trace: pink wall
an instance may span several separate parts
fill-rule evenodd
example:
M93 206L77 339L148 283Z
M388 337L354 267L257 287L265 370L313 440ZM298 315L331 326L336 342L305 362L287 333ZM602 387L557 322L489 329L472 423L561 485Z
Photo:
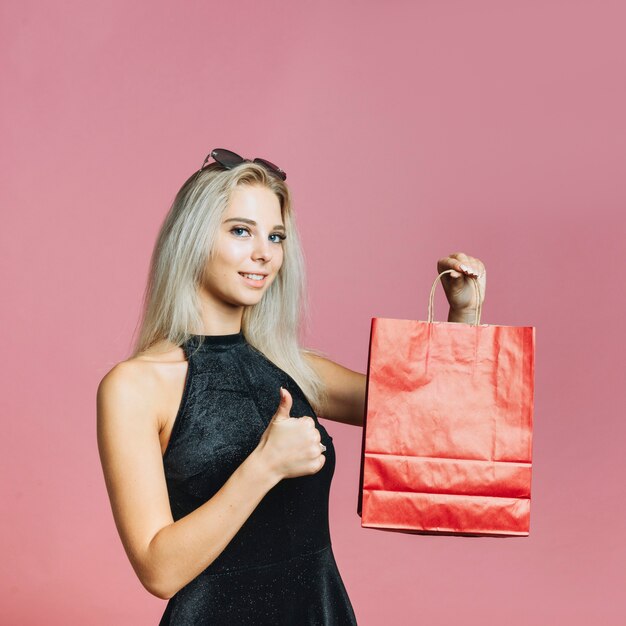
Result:
M621 1L273 2L42 2L6 0L1 10L2 134L0 198L2 202L2 452L0 456L4 511L0 541L0 622L4 624L156 624L166 603L146 593L133 573L114 527L96 448L94 391L105 373L128 354L156 232L177 188L214 146L274 160L288 171L308 262L313 319L308 342L348 367L365 372L370 319L374 316L425 319L437 258L459 250L484 260L489 278L482 322L537 327L536 389L531 530L529 538L499 539L419 536L362 529L356 511L361 429L325 421L336 443L338 462L331 498L333 543L338 563L361 625L398 624L624 624L625 497L624 291L626 50L623 34L626 6ZM446 301L439 286L435 318L446 319Z

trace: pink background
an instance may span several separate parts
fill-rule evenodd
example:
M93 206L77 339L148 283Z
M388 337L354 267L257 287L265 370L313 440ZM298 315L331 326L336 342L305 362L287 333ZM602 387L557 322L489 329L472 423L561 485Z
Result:
M177 189L214 146L271 159L288 172L309 269L312 319L307 342L348 367L365 372L371 317L426 318L428 296L439 258L460 250L483 260L489 273L483 323L536 326L537 343L531 534L526 538L499 539L419 536L362 529L356 511L361 429L324 420L337 447L338 463L331 493L331 528L336 558L361 626L385 624L622 624L625 618L625 520L624 271L621 265L625 226L626 5L622 1L270 2L42 2L7 0L1 6L2 117L0 267L2 282L2 531L0 535L0 622L4 624L156 624L166 604L144 590L130 567L113 523L96 447L95 391L106 371L128 355L155 235ZM440 286L435 305L435 319L446 320L447 304Z

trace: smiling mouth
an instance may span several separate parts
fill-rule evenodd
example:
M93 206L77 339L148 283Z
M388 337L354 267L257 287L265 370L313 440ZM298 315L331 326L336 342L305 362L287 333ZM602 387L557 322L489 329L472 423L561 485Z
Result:
M263 274L247 273L239 272L240 275L246 280L248 284L263 285L266 280L267 276Z

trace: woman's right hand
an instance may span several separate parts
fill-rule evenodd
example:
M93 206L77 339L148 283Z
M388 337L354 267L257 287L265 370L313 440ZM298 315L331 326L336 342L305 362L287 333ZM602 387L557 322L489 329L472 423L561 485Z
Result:
M320 445L321 436L312 416L293 417L289 415L293 402L291 395L287 390L281 387L280 391L281 397L278 408L261 438L256 450L272 472L276 473L279 479L297 477L317 473L324 465L326 458Z

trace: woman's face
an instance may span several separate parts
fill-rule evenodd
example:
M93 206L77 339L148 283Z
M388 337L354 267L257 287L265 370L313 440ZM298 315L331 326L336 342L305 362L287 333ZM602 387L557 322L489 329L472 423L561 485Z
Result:
M205 270L203 292L218 305L226 303L237 306L253 305L258 303L276 277L283 262L283 238L285 234L285 227L282 219L279 198L269 189L262 186L238 186L233 190L228 207L223 217L217 241L214 259L208 261Z

